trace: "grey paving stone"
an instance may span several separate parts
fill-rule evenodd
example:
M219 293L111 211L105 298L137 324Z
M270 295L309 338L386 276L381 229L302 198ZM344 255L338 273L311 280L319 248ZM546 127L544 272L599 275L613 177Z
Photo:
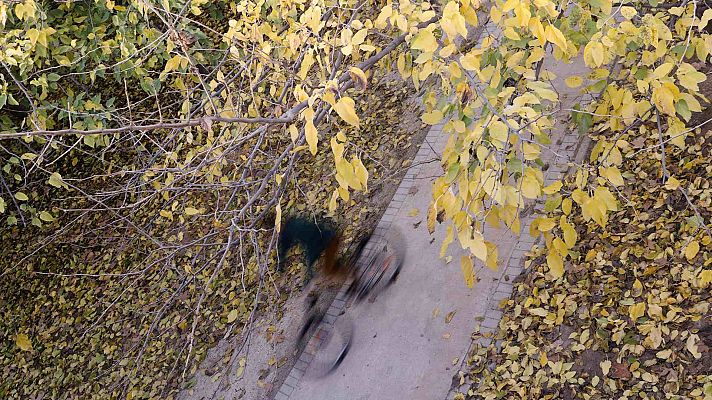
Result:
M308 364L307 363L300 360L298 360L295 364L293 369L295 370L304 372L308 366Z
M296 387L298 383L298 379L290 374L286 380L285 379L284 385L286 385L294 388L295 387Z

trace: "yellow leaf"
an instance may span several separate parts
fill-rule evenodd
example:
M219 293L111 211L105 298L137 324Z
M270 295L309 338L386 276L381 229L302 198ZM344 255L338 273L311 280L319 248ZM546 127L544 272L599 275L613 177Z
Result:
M305 124L305 135L308 146L310 151L312 155L316 155L317 151L318 137L318 133L313 121L315 111L310 107L305 110L304 114Z
M605 206L606 210L614 211L618 211L617 203L616 199L607 187L598 186L594 191L594 197L598 200L602 201Z
M453 242L454 238L454 231L452 226L448 224L447 228L446 235L441 245L439 257L441 258L445 257L446 252L449 245Z
M353 157L351 162L354 169L354 173L356 177L359 181L365 190L368 190L367 184L369 175L368 171L365 167L362 162L359 158Z
M562 207L562 211L565 215L569 215L571 213L572 203L571 199L569 198L565 198L562 202L561 209Z
M352 45L357 46L363 43L366 37L368 32L368 28L362 28L354 34L351 40Z
M180 64L180 62L182 58L180 55L175 55L177 56L174 56L166 62L163 73L167 73L176 70Z
M419 50L430 53L434 52L437 49L438 45L437 41L433 33L427 29L423 29L414 37L411 43L411 48L415 50Z
M427 223L427 229L429 233L429 234L433 234L437 217L437 211L436 207L432 206L428 208Z
M32 349L32 344L27 335L20 333L22 334L17 334L15 342L17 347L21 350L24 351L31 351Z
M497 120L492 122L489 127L490 136L495 139L503 143L507 141L508 129L506 125L501 121Z
M463 255L461 258L461 270L463 274L464 280L468 288L472 288L474 286L474 282L475 278L473 264L472 259L468 256Z
M653 76L654 78L659 80L661 78L668 76L668 75L672 70L675 65L674 63L665 63L657 67L653 72Z
M510 26L511 27L506 27L503 31L504 36L509 39L515 41L517 41L521 39L520 35L517 32L514 28Z
M523 176L521 185L522 195L526 198L530 199L534 199L538 198L541 194L541 186L538 180L530 174L527 174Z
M345 146L343 143L339 143L335 137L332 137L330 142L335 161L338 164L343 157L344 150Z
M585 64L589 67L596 68L600 67L604 61L604 54L605 50L603 45L599 42L595 41L591 41L584 47L584 60Z
M299 71L297 74L298 77L303 80L305 79L315 60L312 51L310 51L305 54Z
M35 28L30 28L26 33L32 45L35 45L37 42L40 32Z
M475 231L473 239L470 242L468 246L473 255L474 255L479 259L484 262L488 261L487 260L488 251L487 246L481 233Z
M565 81L566 85L571 88L576 88L582 85L583 81L583 79L579 76L571 76L565 79Z
M712 20L712 9L707 8L704 12L700 21L698 24L698 30L702 31L702 30L706 28L710 20Z
M293 124L291 125L290 125L288 129L290 134L290 136L292 143L296 144L296 142L298 138L299 135L297 127Z
M548 362L548 358L546 352L542 351L540 351L540 355L539 360L541 368L542 367L546 366Z
M609 372L612 364L611 361L607 360L605 360L600 362L600 366L602 370L603 374L603 375L607 375Z
M592 219L602 227L605 228L607 221L607 217L606 208L605 204L601 201L594 198L587 198L581 206L582 212L583 217L587 220Z
M498 271L498 251L497 247L494 243L486 242L487 250L488 251L487 258L485 265L490 269L494 271Z
M559 192L563 185L561 181L557 180L543 189L544 194L550 194L548 195L554 194Z
M700 249L700 246L698 242L699 241L693 240L686 246L684 253L685 257L690 261L693 260L698 253Z
M637 15L637 12L635 8L628 6L623 6L620 11L622 16L627 19L630 20Z
M532 225L537 227L535 228L541 232L545 232L549 231L554 228L556 224L554 219L545 217L539 217L532 222Z
M352 67L349 69L349 73L352 79L361 90L365 90L367 88L368 82L367 78L364 72L360 68L356 67Z
M523 142L522 144L522 148L524 155L525 160L535 160L539 157L540 151L540 149L538 145L533 143Z
M667 180L665 184L665 189L670 190L677 190L680 186L681 184L679 180L672 176L670 176Z
M279 233L281 230L281 218L282 214L281 205L279 202L276 207L276 213L275 220L274 224L276 232Z
M336 209L338 203L337 203L339 195L339 193L337 189L335 189L332 193L328 207L329 211L329 213L333 214Z
M599 167L599 171L601 175L607 179L615 186L621 186L625 183L623 178L619 170L615 165L610 167Z
M672 90L670 90L670 87L666 85L661 85L661 86L654 88L652 98L654 103L660 111L668 115L673 116L677 113L676 112L674 105L675 96Z
M460 63L465 70L471 71L475 71L479 70L480 66L480 55L475 52L476 51L472 51L465 55L460 57Z
M564 273L563 260L559 254L555 250L550 250L547 256L547 264L551 273L555 279L562 277Z
M195 215L199 213L199 210L195 208L191 207L186 207L184 211L186 215L191 216Z
M234 309L230 311L227 317L228 324L233 322L237 319L238 315L238 311L235 309Z
M17 200L24 201L25 201L29 200L28 196L24 193L22 192L16 192L14 196Z
M425 123L429 125L435 125L440 122L443 118L443 114L440 110L436 109L428 113L424 113L421 117L421 120Z
M336 162L337 181L339 181L342 185L351 187L357 190L362 190L363 187L360 180L356 176L354 170L353 164L352 164L343 158Z
M538 39L538 45L543 46L547 43L546 35L546 31L541 21L538 17L532 17L529 21L529 29L532 34ZM542 48L537 48L540 49Z
M359 119L355 111L355 105L354 100L349 97L345 97L340 98L334 106L334 108L339 116L345 121L352 126L359 127Z
M566 220L564 216L562 216L560 221L560 225L566 245L569 249L573 247L576 243L577 239L577 234L572 224L569 224Z
M698 92L699 88L698 84L706 80L706 75L703 73L698 71L690 64L686 63L682 63L678 69L676 73L681 86L693 92Z
M707 287L711 282L712 284L712 270L704 270L702 271L701 271L698 278L700 282L701 287Z
M629 315L630 317L633 321L634 322L639 318L643 316L645 312L645 303L643 302L639 302L641 303L636 303L636 304L629 307Z
M244 357L240 359L237 371L236 372L236 377L239 378L243 375L245 368L246 364L246 360Z
M567 49L567 42L565 37L559 29L554 26L550 24L546 28L546 32L547 40L553 43L563 51L565 52Z

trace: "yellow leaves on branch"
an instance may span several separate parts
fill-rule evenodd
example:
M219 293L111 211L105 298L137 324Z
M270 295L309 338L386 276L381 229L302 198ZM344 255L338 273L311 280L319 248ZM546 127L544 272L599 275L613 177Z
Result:
M521 181L521 188L522 196L529 199L535 199L542 195L542 187L544 180L542 171L535 169L531 167L526 167L524 174Z
M653 102L661 112L674 117L676 113L674 102L680 98L680 91L675 84L668 82L663 82L663 83L654 88L652 98Z
M591 41L584 47L584 61L587 66L592 68L596 68L600 67L604 64L605 60L605 56L606 52L603 44L597 41Z
M468 33L465 18L460 14L458 2L450 1L443 10L443 14L440 23L443 30L447 34L449 38L454 40L459 35L466 38Z
M355 104L354 100L349 97L344 96L339 99L333 107L334 109L341 118L350 125L357 127L359 127L359 118L356 113L355 108Z
M580 189L576 189L572 194L572 199L581 206L582 211L582 215L586 221L593 220L602 227L605 228L608 220L608 211L618 211L617 201L608 188L599 186L594 191L594 196L591 197Z
M703 73L698 71L691 65L687 63L681 63L677 71L676 75L681 86L690 91L695 92L699 92L700 88L699 88L698 84L706 80L706 75ZM706 11L712 11L711 9Z

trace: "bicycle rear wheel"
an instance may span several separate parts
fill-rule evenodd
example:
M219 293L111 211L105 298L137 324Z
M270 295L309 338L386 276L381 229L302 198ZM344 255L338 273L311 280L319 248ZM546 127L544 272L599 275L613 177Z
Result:
M348 354L351 347L353 332L353 323L347 316L343 315L331 323L324 321L319 325L304 351L308 352L313 358L308 367L305 377L315 379L324 377L334 372L342 363Z

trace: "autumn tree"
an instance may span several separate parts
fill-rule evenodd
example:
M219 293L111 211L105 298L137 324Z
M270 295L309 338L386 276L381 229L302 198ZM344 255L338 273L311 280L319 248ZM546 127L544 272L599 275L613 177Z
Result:
M283 211L293 208L299 187L299 160L329 156L334 179L319 190L313 206L333 212L369 188L368 152L352 144L346 129L360 129L358 97L370 90L372 78L392 71L424 91L422 121L429 124L443 123L451 137L442 159L444 174L434 184L427 228L432 231L440 214L450 229L446 243L456 239L474 259L496 269L497 249L487 241L486 225L501 224L520 234L520 211L530 202L546 199L548 208L562 210L559 220L544 216L536 221L537 233L544 235L551 280L561 278L577 238L568 216L575 212L605 228L610 214L619 208L618 188L634 181L619 170L627 144L620 136L633 130L659 135L659 145L648 150L651 157L661 160L660 180L675 182L666 169L666 146L685 146L690 115L702 109L697 85L705 79L694 63L706 63L712 50L712 37L705 30L712 16L697 0L671 4L651 0L622 2L537 0L409 2L321 1L97 1L41 2L0 0L0 111L0 141L3 169L0 173L0 214L5 220L4 237L33 229L44 239L25 247L0 274L7 277L30 273L65 278L115 279L149 286L154 274L174 274L177 279L158 303L140 331L147 338L133 345L108 393L125 393L135 386L150 394L152 382L132 382L153 342L148 338L174 324L188 339L173 356L173 370L186 372L194 361L193 343L211 284L233 264L246 300L240 312L227 320L251 321L274 264L276 234L262 224L265 216L275 210L277 226ZM592 94L593 102L570 111L581 133L596 125L599 132L590 164L579 166L575 190L562 193L562 182L543 186L541 155L549 150L552 112L560 101L542 60L550 56L565 63L580 55L590 69L589 76L569 79L566 84ZM93 256L69 266L48 263L51 252L78 240L82 246L96 246ZM202 291L191 305L192 313L167 320L170 308L188 288ZM694 242L709 243L706 219L700 216ZM26 334L10 333L19 349L30 350L33 344ZM487 24L494 26L477 43L470 39ZM644 130L653 119L654 131Z

